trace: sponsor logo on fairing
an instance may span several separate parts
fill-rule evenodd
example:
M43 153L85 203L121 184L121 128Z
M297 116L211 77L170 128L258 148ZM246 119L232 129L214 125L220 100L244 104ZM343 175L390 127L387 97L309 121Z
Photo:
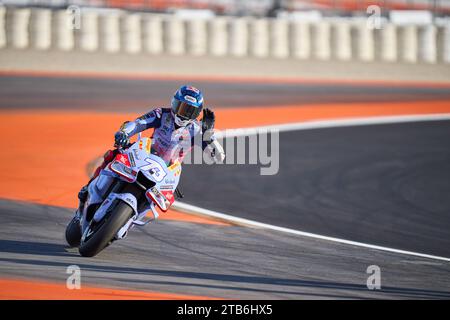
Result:
M135 167L136 165L133 154L131 153L129 153L129 160L132 167Z
M175 200L175 199L173 195L172 191L161 191L162 194L169 202L171 206Z
M149 139L147 139L146 146L146 151L149 155L150 154L151 148L151 140Z
M139 155L139 151L137 149L133 149L133 152L136 158L136 159L141 160L140 156Z
M165 179L164 183L169 184L173 184L171 185L175 184L176 180L175 182L175 179Z
M122 154L118 155L116 159L120 162L126 166L130 167L131 166L130 163L128 156L125 154Z

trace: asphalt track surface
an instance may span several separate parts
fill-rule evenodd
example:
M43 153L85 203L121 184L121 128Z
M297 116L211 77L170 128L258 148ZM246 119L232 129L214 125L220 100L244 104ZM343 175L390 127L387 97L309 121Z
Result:
M0 200L2 237L0 241L0 271L3 277L40 279L64 284L67 278L66 269L69 265L78 265L82 271L82 284L131 289L239 299L350 299L385 298L450 299L449 271L450 267L446 262L418 258L279 233L242 227L222 227L181 222L161 221L142 229L133 230L125 241L115 243L93 259L80 257L75 249L68 249L64 243L63 236L65 225L72 215L71 210ZM381 268L382 290L373 291L366 289L367 267L375 264Z
M130 111L146 111L149 107L166 106L170 103L170 98L179 86L183 85L185 81L169 80L144 80L73 77L68 78L60 77L0 76L0 109L57 109L88 110L129 112ZM446 87L416 87L396 85L370 85L340 84L334 83L328 84L286 83L282 84L274 82L260 83L247 83L211 81L194 81L190 84L200 87L205 93L205 104L215 107L259 106L288 105L304 105L314 103L332 103L373 102L450 100L450 90Z
M280 133L279 153L280 162L278 174L271 176L260 176L260 169L268 165L185 165L181 184L187 203L212 210L278 226L349 240L435 255L450 257L450 142L450 121L445 121L306 130Z
M64 230L73 213L70 209L0 199L0 271L1 277L31 279L64 284L67 278L66 267L74 264L81 267L83 283L105 287L186 294L224 298L255 299L280 299L321 298L330 299L401 298L450 299L450 266L448 262L388 252L247 227L208 225L177 221L159 221L145 228L136 228L125 241L119 241L93 259L79 257L76 249L68 249L63 238ZM185 166L182 181L186 202L238 216L289 228L402 249L450 257L449 217L450 165L450 122L433 122L312 130L282 133L280 143L280 173L276 176L260 177L259 166ZM4 110L20 109L31 110L50 109L116 111L145 110L142 105L152 101L166 105L167 98L180 83L173 81L38 78L30 77L0 78L0 108ZM341 102L384 101L448 100L450 95L447 89L374 86L328 85L224 84L226 83L194 83L203 88L218 106L288 104ZM370 264L380 266L382 274L382 291L371 291L366 288L367 268Z

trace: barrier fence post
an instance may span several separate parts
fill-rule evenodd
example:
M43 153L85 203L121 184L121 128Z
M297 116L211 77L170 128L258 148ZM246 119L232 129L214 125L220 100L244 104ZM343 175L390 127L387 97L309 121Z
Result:
M257 18L255 19L251 19L249 24L250 30L250 54L255 57L267 57L269 53L269 27L268 20L264 18Z
M5 21L6 9L4 6L0 5L0 48L2 48L6 46L6 25Z
M437 29L435 25L431 25L420 26L418 32L418 58L420 62L431 63L436 63L437 59Z
M168 54L175 55L183 55L186 51L186 36L185 25L184 20L177 17L171 16L167 16L164 20L164 44L165 50Z
M397 43L398 39L397 32L397 26L390 23L386 23L381 30L381 60L385 62L394 62L398 60L398 56Z
M358 53L357 55L357 59L366 62L370 62L375 60L375 39L374 29L368 26L369 25L365 22L360 22L356 24L356 33L357 49Z
M249 30L248 32L248 19L244 18L234 18L230 21L229 28L229 50L231 55L237 57L241 57L248 55Z
M311 26L309 23L298 21L292 21L290 28L291 29L290 36L291 47L290 48L291 54L294 58L301 59L305 60L311 58L312 54L311 55L312 50L311 37Z
M67 51L73 50L75 46L74 30L71 26L71 18L69 14L66 10L58 10L53 13L52 30L52 47L58 50Z
M7 36L7 43L11 45L13 48L22 49L29 47L29 25L31 10L26 8L17 8L15 9L7 10L7 22L6 26Z
M331 50L330 23L326 21L321 21L314 24L312 29L313 39L313 58L320 60L329 60L331 57Z
M94 51L98 50L99 45L98 24L98 14L94 12L84 11L81 15L81 28L75 32L77 36L76 39L78 42L78 46L81 50L86 51Z
M225 56L228 52L228 42L229 44L228 35L228 27L229 19L224 17L217 17L208 21L208 39L207 43L208 43L209 54L216 56Z
M418 50L418 45L417 26L412 25L399 26L399 37L398 42L400 57L401 61L409 63L413 63L417 62Z
M99 35L100 33L99 45L101 49L106 52L111 53L119 52L121 48L121 42L120 19L120 14L112 12L104 15L100 16L99 24Z
M32 9L30 17L30 41L32 45L35 49L42 50L46 50L51 47L52 37L52 11L48 9Z
M444 63L450 63L450 23L446 23L445 25L439 28L439 40L438 44L440 61Z
M289 55L289 22L285 19L280 18L278 19L271 19L269 23L269 44L270 56L277 58L287 58Z
M186 21L186 33L187 49L188 53L197 56L201 56L207 54L207 21L204 19L192 19Z
M139 14L133 13L126 13L121 18L121 27L122 43L122 47L123 51L127 53L134 54L141 52L142 47L141 36L141 18Z
M374 51L374 61L382 61L382 31L384 27L384 23L381 27L373 30Z
M147 14L143 16L142 26L143 24L143 46L146 52L152 54L160 54L164 51L163 38L163 21L161 15L153 14Z
M331 33L330 37L332 54L335 59L343 61L348 61L352 59L352 33L351 24L345 21L338 21L331 24Z

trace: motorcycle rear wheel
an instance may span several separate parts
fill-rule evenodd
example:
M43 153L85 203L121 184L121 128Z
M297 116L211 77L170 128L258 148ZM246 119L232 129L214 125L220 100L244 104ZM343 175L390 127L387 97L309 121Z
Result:
M109 245L113 240L119 229L123 227L133 214L133 209L124 202L120 201L108 215L104 217L98 229L94 231L94 234L86 241L82 241L79 250L80 255L86 257L92 257L96 255Z

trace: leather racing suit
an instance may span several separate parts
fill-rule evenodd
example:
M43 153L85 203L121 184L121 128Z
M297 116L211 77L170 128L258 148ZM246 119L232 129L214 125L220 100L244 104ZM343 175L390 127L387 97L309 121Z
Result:
M223 162L225 155L222 147L218 142L212 132L203 132L201 121L193 120L185 127L179 127L175 124L173 114L170 108L157 108L131 121L127 121L121 126L119 130L125 133L129 138L145 130L153 128L151 152L160 157L169 165L177 161L182 162L184 158L190 151L199 138L202 140L202 150L209 148L209 156L217 163ZM96 170L88 184L113 160L118 153L117 149L107 151L104 156L104 161ZM78 194L81 201L85 197L81 194Z

